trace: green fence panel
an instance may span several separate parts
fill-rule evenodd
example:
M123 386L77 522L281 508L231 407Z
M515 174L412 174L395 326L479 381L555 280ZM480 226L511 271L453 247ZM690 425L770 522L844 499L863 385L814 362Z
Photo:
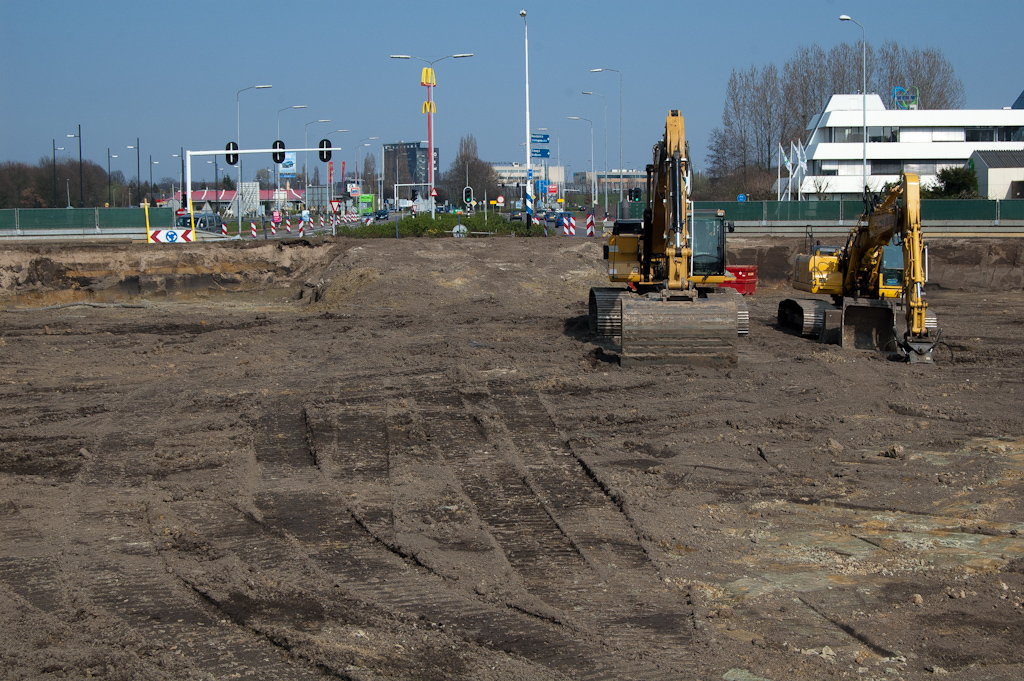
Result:
M995 220L997 216L996 210L998 202L990 200L947 200L934 199L921 201L921 220L955 220L960 221Z
M70 208L64 209L19 209L18 216L20 228L24 230L41 229L95 230L95 208L89 208L82 209Z
M864 204L862 200L845 200L841 202L842 206L841 211L842 219L847 221L856 220L864 213Z
M14 231L16 227L16 217L14 209L4 209L0 211L0 230Z
M146 214L143 208L104 208L99 210L99 224L101 229L105 227L131 227L144 228L146 224ZM149 221L151 226L158 227L171 227L173 216L173 210L169 208L149 208Z
M805 202L785 201L769 201L767 205L767 221L811 221L840 220L840 202L828 201L809 201Z
M1024 200L1002 200L1000 203L1000 220L1024 220Z
M763 213L764 209L763 202L758 201L754 202L736 202L703 201L699 202L694 202L694 210L716 210L721 209L725 211L725 219L732 221L761 221L763 218Z

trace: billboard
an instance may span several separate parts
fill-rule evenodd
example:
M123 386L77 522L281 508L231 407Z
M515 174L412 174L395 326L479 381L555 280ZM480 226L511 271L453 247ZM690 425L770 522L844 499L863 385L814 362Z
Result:
M286 150L284 162L279 165L279 177L284 178L294 178L296 170L296 152L287 152Z

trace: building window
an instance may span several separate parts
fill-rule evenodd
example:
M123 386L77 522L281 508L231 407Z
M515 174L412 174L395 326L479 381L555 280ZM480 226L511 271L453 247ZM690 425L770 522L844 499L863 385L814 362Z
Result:
M863 139L863 128L837 127L839 128L832 128L833 133L832 138L832 142L837 143L862 143Z
M838 160L822 160L820 163L820 175L825 176L834 176L838 175L839 164Z
M871 175L899 175L902 171L902 162L898 160L871 160Z
M887 126L868 126L868 141L873 143L890 142L899 142L899 127Z
M904 173L913 173L919 175L936 175L936 162L932 161L908 161L903 164Z
M998 129L998 141L1024 141L1024 126L1015 126L1011 127L1002 127Z
M971 142L991 142L995 141L995 134L996 132L994 128L974 127L969 127L965 129L966 141Z
M965 141L965 132L964 128L948 127L936 127L932 129L932 142L961 142Z
M862 175L864 166L861 161L841 160L839 163L838 175L850 176Z

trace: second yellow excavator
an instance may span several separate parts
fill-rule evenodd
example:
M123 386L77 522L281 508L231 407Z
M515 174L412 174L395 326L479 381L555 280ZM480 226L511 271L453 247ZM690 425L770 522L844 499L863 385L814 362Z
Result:
M725 234L728 228L721 214L693 215L687 199L689 164L683 118L677 109L668 113L664 137L654 147L652 164L647 166L647 201L642 222L619 220L605 250L610 281L627 285L623 288L594 288L590 290L589 313L591 329L598 334L621 337L620 365L673 363L727 365L737 362L737 336L746 334L749 326L746 304L734 289L719 286L733 277L725 271Z
M838 340L843 347L878 350L899 355L911 363L930 362L941 332L923 297L927 273L927 258L921 230L919 177L907 172L877 207L867 206L865 218L851 231L843 248L817 247L810 253L796 256L792 286L798 290L831 296L832 302L820 299L787 299L779 303L778 318L780 325L823 340ZM906 319L906 331L901 339L895 331L895 313L902 310Z

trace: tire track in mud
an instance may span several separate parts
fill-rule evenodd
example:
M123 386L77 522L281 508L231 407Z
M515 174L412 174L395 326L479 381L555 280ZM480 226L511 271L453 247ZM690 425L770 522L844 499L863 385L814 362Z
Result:
M510 607L558 625L583 650L563 651L549 640L547 665L593 678L610 677L675 678L693 665L683 649L692 641L693 609L679 593L666 598L666 590L625 517L574 459L536 396L475 394L464 396L437 386L418 390L382 407L368 405L366 396L324 403L306 412L312 445L337 486L351 486L353 516L368 513L360 522L397 555L408 557L460 589L470 589L484 601L505 603ZM486 643L535 660L536 647L508 643L523 635L503 636L502 629L513 632L522 624L492 619L480 634ZM653 666L630 657L629 651L650 646L653 635L666 651ZM438 612L426 593L427 602L406 601L424 616L464 617L460 607L453 613ZM369 482L374 489L390 489L390 498L378 497L373 508L364 503L358 489ZM386 503L392 503L392 527L378 521L387 515ZM594 669L583 670L580 659L587 659Z
M24 512L2 519L3 547L8 556L0 560L0 580L35 608L77 630L76 622L89 623L95 618L108 634L106 645L118 646L115 657L127 655L137 674L154 678L206 676L230 677L234 675L270 679L306 679L319 674L284 660L279 649L263 638L221 619L171 572L155 546L146 494L126 483L120 466L85 464L71 484L37 507L39 513ZM127 632L112 633L115 621L127 626ZM50 538L37 526L58 533ZM14 558L34 554L31 559ZM108 492L116 487L121 493Z

